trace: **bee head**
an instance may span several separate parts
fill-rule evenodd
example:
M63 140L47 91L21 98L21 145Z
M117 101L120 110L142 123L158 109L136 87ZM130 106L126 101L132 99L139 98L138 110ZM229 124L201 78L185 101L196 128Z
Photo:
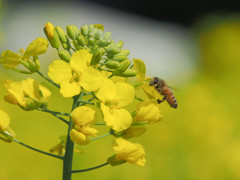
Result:
M157 77L154 77L150 80L149 85L152 86L156 86L154 87L158 86L160 87L164 86L164 81L161 79Z

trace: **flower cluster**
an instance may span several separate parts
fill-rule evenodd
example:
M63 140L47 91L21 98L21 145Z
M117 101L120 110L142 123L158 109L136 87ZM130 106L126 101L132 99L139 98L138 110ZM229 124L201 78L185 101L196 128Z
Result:
M1 55L0 63L6 68L22 73L29 74L36 73L40 75L49 82L56 86L64 98L73 98L73 103L72 112L68 113L63 113L47 110L47 102L50 97L52 92L47 88L33 79L29 78L20 82L16 82L11 80L5 80L3 83L7 93L4 97L7 102L20 106L23 110L33 110L35 109L50 113L62 120L70 127L66 136L61 136L61 142L50 150L52 152L57 151L59 154L64 156L65 150L70 151L68 147L73 142L81 145L85 145L97 138L97 125L105 125L109 127L109 134L115 137L113 149L115 154L108 158L107 162L114 166L126 162L128 162L142 166L145 166L145 152L143 146L137 143L130 142L129 139L143 134L146 130L148 124L152 124L161 120L162 116L156 99L161 99L161 95L152 87L148 85L146 74L146 68L144 62L138 59L129 60L128 56L130 52L126 49L122 49L123 45L122 41L115 43L111 36L111 32L104 32L103 25L85 25L80 28L74 25L68 25L65 32L61 27L46 23L44 29L47 39L41 38L37 38L27 47L26 51L20 49L19 54L8 50L4 51ZM48 77L44 75L40 72L40 65L38 56L46 52L49 44L58 51L59 59L51 61L48 70ZM8 127L9 119L6 114L0 118L0 130L3 131ZM62 115L69 116L70 120L68 121L57 115ZM21 64L29 71L15 68ZM67 140L71 138L71 142Z

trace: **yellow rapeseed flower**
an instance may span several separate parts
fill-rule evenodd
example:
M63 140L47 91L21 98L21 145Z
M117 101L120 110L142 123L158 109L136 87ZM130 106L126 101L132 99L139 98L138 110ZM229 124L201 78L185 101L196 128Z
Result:
M114 83L113 81L109 79L105 79L104 82L100 88L97 92L95 92L96 97L100 99L102 101L101 104L101 110L103 114L104 118L104 120L108 126L117 131L121 131L128 128L131 125L132 121L132 117L130 113L125 109L123 107L127 106L129 104L133 101L135 94L135 90L133 86L128 83L124 82L118 82Z
M77 50L72 56L70 60L70 63L60 60L56 60L52 62L49 66L48 76L49 74L49 76L55 83L60 84L60 93L65 97L71 97L80 93L81 91L81 87L82 87L87 91L91 92L97 90L101 85L105 77L104 76L99 70L95 69L91 66L90 67L90 63L92 56L93 55L86 50Z
M157 102L153 100L147 100L149 101L144 101L138 104L136 108L136 112L137 112L134 118L137 122L143 122L154 123L160 121L162 118L162 116Z
M98 133L97 129L91 127L94 123L96 118L96 114L95 110L89 107L84 106L80 106L73 110L71 114L71 118L73 122L73 128L70 133L71 140L76 143L81 145L88 144L90 141L88 137L89 136L96 136L97 131Z
M37 107L41 107L42 105L46 106L47 105L47 101L51 95L51 91L50 91L45 87L34 80L34 79L29 78L20 82L16 82L11 80L4 80L3 84L8 93L4 96L4 99L8 102L12 104L19 105L22 109L27 110L32 110L36 108Z
M112 165L116 165L120 164L124 162L128 162L142 166L144 166L146 162L145 157L145 153L144 149L141 144L136 143L132 143L122 138L119 138L115 139L115 144L113 148L116 154L108 159L108 163Z
M13 130L9 127L10 122L10 118L8 114L4 111L0 109L0 139L6 142L12 142L15 136L15 134Z
M148 97L152 99L152 98L155 99L159 99L161 100L162 98L159 92L157 92L155 88L153 86L149 86L148 81L149 77L145 77L146 75L146 69L145 64L142 60L138 59L133 59L133 68L137 73L136 77L137 77L139 85L140 84L142 85L139 87L143 88L144 91Z
M28 47L27 46L26 51L22 50L24 51L23 55L16 53L13 52L9 50L6 50L1 53L1 57L0 62L5 68L10 69L14 68L23 62L26 62L31 59L29 58L32 56L37 56L43 54L47 51L48 45L49 44L47 40L47 39L39 37L30 43Z
M4 111L0 109L0 131L2 131L6 130L10 123L10 118L8 114Z

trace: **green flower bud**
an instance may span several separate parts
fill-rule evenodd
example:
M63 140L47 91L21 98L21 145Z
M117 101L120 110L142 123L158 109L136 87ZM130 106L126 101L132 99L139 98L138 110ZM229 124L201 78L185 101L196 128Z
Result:
M57 33L58 33L59 38L61 42L65 43L69 40L68 39L66 34L60 26L56 26L55 28Z
M60 41L57 33L54 26L49 22L45 24L44 30L45 34L47 37L50 43L53 48L57 48L57 50L60 46Z
M68 41L67 43L62 43L64 42L61 43L63 48L66 50L70 49L71 47L69 40Z
M75 40L79 34L80 32L77 27L78 26L73 25L69 25L65 28L67 29L67 33L70 39Z
M121 49L124 43L122 42L124 41L120 41L116 43L120 49Z
M88 40L88 45L92 46L94 43L94 38L90 37Z
M111 36L111 32L107 32L103 34L103 38L105 39L109 39Z
M71 55L66 51L59 51L58 54L61 59L67 62L69 62L71 58Z
M125 54L127 57L130 53L131 52L127 49L122 50L120 52L121 54Z
M136 76L137 73L136 72L134 69L125 69L127 70L123 72L120 76L125 77L131 77Z
M80 34L77 38L79 45L84 46L86 45L85 38L81 35Z
M93 55L91 60L90 65L94 65L98 64L105 52L106 51L102 48L99 48L95 54Z
M120 63L118 68L114 69L113 74L114 75L116 75L121 76L121 75L129 66L131 62L128 58L127 60L125 60Z
M122 160L120 160L116 158L117 154L113 154L115 155L109 157L107 160L108 163L113 166L116 166L124 163L128 161Z
M56 26L56 28L55 28L57 33L58 33L59 38L61 42L63 48L66 50L70 49L71 47L69 40L66 34L60 26Z
M88 32L88 25L84 25L82 26L81 27L81 32L83 36L87 36Z
M100 30L104 31L104 25L100 24L94 24L94 27Z
M112 59L116 61L119 61L120 62L127 59L127 56L123 53L120 52L120 53L114 55Z
M88 29L88 33L94 33L95 29L94 25L92 24L90 24Z
M103 32L101 30L97 30L95 34L95 38L96 40L100 39L101 35L102 37Z
M76 50L82 49L81 48L81 46L79 45L77 40L73 40L74 47L76 48Z
M113 69L118 68L120 63L116 61L114 61L110 60L106 62L105 65L107 68Z
M117 44L111 43L113 44L111 44L106 48L106 52L110 54L116 54L120 52L120 49Z

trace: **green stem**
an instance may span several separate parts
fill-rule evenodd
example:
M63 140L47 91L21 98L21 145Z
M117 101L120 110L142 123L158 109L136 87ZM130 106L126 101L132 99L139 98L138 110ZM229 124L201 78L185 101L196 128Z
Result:
M70 132L73 126L73 121L72 123L71 117L69 121L69 126L68 128L66 144L65 155L63 159L63 180L71 180L72 170L72 162L73 158L74 144L72 140L71 142L70 136ZM78 101L81 96L82 98L82 94L81 92L79 96L74 96L73 99L73 103L72 110L74 110L78 105Z
M59 88L61 87L59 85L55 83L50 79L39 71L35 71L46 80L54 85Z
M46 112L53 114L61 115L66 116L71 116L69 115L71 114L62 112L54 111L50 110L46 108L36 108L36 109L41 111Z
M30 146L17 140L18 139L14 139L13 141L25 147L40 153L53 157L60 159L63 159L63 157L53 154L40 150Z
M59 112L51 111L47 109L35 108L40 111L47 112L56 117L62 121L67 124L69 124L69 122L63 118L59 116L58 115L58 114L67 116L71 116L67 113L63 113Z
M135 126L148 124L150 123L146 121L147 122L136 122L131 125L131 126Z
M110 133L106 133L108 134L104 134L104 135L92 138L89 140L92 141L97 140L108 136L112 134Z
M102 164L91 168L84 169L78 170L74 170L70 172L74 173L77 173L89 171L102 167L108 165L108 162L106 162Z
M85 104L89 104L94 105L94 103L87 101L79 100L78 103L83 103L85 106Z
M100 122L98 123L93 124L95 125L106 125L106 123L104 122Z

